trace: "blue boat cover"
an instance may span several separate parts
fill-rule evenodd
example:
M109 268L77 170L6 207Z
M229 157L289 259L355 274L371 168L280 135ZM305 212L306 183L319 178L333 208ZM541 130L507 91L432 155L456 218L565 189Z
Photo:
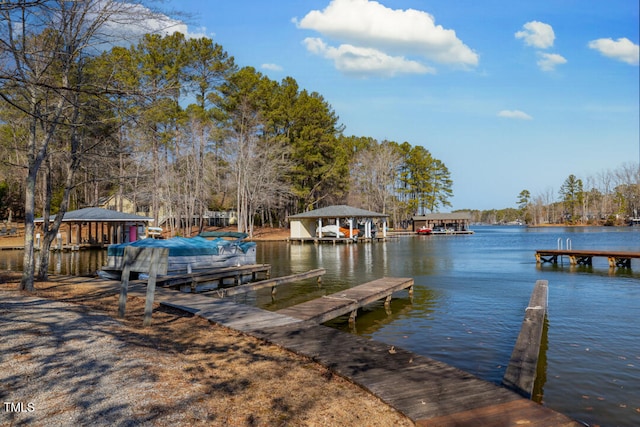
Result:
M108 256L123 256L125 247L129 246L140 247L146 247L169 248L169 256L173 257L178 256L219 255L226 248L237 246L241 251L245 253L251 248L256 246L256 242L231 242L221 238L210 240L198 236L190 238L178 237L167 239L155 239L149 238L127 243L109 245L108 250Z

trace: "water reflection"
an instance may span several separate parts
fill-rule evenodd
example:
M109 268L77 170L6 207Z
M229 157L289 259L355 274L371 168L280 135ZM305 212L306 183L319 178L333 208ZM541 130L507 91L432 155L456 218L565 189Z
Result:
M549 346L548 336L549 324L548 316L545 316L542 333L542 335L536 371L536 376L532 393L531 400L538 403L542 403L544 396L544 389L547 379L547 367L548 363L547 358L547 353Z
M93 276L106 262L107 254L106 250L87 250L64 252L52 251L50 254L49 269L49 273L53 274L85 276ZM5 250L0 252L0 269L15 271L22 271L23 261L23 250Z

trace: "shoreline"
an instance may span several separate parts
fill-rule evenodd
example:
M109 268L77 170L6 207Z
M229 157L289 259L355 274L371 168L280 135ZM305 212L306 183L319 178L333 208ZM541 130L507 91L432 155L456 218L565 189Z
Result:
M260 227L255 230L253 238L246 240L257 242L274 242L287 241L291 232L286 228L280 228ZM577 224L570 225L564 224L515 225L487 224L475 224L483 226L495 226L537 228L584 228L588 227L612 229L617 228L626 228L632 226L626 225L613 226L601 225ZM20 235L14 237L0 236L0 250L24 250L24 236ZM410 230L405 230L401 231L388 231L390 237L405 235L414 235L415 233ZM235 231L233 227L211 229L211 231Z
M117 425L131 423L159 426L224 425L294 425L319 426L365 425L383 427L389 425L414 426L410 420L359 386L337 375L318 363L277 346L180 311L154 305L153 326L142 328L145 299L129 296L126 319L117 319L117 295L92 288L90 283L70 284L38 281L35 294L28 294L17 291L16 273L0 272L0 310L7 314L0 318L4 339L0 346L1 353L9 355L0 376L0 392L5 400L33 403L34 411L29 413L0 412L0 423L28 423L32 425L78 425L92 419L94 425Z

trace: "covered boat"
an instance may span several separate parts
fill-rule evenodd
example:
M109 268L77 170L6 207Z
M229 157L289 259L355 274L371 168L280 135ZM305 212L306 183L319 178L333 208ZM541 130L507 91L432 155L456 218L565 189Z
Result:
M256 263L256 242L231 241L220 238L210 240L198 236L190 238L178 237L164 240L154 239L144 239L129 243L109 245L107 252L107 264L98 273L100 277L120 280L124 262L124 254L126 246L165 248L169 248L168 263L168 274L177 274L190 272L197 269L229 267Z

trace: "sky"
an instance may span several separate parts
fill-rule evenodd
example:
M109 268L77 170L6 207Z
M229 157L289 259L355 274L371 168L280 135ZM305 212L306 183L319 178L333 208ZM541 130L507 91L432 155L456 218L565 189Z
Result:
M319 92L336 112L345 128L344 134L422 145L449 168L453 182L452 206L441 210L516 208L519 193L526 188L533 196L552 192L555 196L570 173L582 179L640 161L639 24L639 2L635 0L539 0L535 1L473 0L426 1L422 0L279 0L275 3L262 0L172 0L164 4L165 10L185 12L176 28L192 37L207 36L222 46L242 66L252 66L276 82L291 75L302 89Z

